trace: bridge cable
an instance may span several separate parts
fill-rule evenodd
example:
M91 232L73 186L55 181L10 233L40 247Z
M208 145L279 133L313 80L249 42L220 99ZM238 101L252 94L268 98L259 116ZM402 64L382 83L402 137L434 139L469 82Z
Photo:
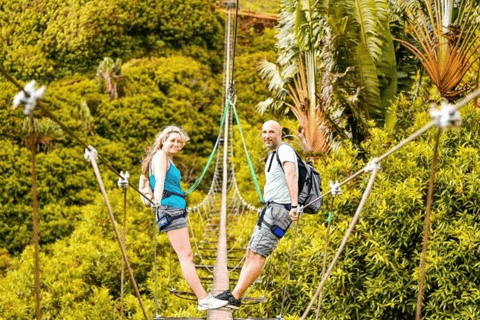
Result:
M371 161L376 164L396 151L422 134L435 125L441 126L441 121L446 121L447 124L442 127L443 129L453 122L451 119L457 110L465 105L480 94L480 90L477 90L468 95L460 102L453 106L453 110L445 110L449 112L446 120L444 115L440 115L435 119L398 144L378 158ZM374 179L379 169L374 166L369 183L352 222L350 225L339 249L322 280L315 295L301 319L304 320L313 303L313 300L317 298L319 292L323 287L332 270L345 246L349 236L353 230L354 225L358 219L360 212L371 190ZM83 141L77 137L65 126L48 110L38 103L39 108L49 117L60 125L61 128L75 138L80 144L84 145ZM0 66L0 72L10 81L18 87L28 96L22 87L11 77L5 72L2 66ZM116 228L114 217L112 215L115 232L122 251L122 255L126 256L121 242L119 239L118 232ZM125 259L132 282L136 285L134 278L127 259ZM340 184L342 185L357 175L365 171L365 167ZM98 158L103 162L114 172L119 176L118 172L101 158ZM107 207L111 209L106 194L102 191ZM308 204L303 207L305 207L324 197L328 192L322 195ZM97 179L102 190L103 183L101 183L101 178L96 171ZM95 170L96 160L91 160ZM130 185L135 190L144 196L138 189ZM90 148L93 149L92 147L87 147L87 153ZM139 301L142 300L138 294ZM147 315L142 307L145 316Z
M430 216L432 208L434 188L435 176L438 159L439 140L442 132L442 128L439 128L435 137L434 153L431 167L431 171L429 181L426 212L424 220L424 232L422 248L422 253L420 265L420 269L419 290L417 299L416 312L416 320L420 320L422 317L422 304L424 292L425 285L427 252L429 240L430 230Z
M329 205L327 222L327 226L325 239L325 243L323 257L323 262L322 269L321 278L323 278L326 269L328 250L329 249L330 235L331 224L333 217L333 207L336 195L332 195L332 197L331 201ZM323 290L321 291L319 295L317 309L316 311L315 320L318 320L321 311L321 307L323 302Z
M36 160L36 149L37 137L33 115L31 115L29 120L30 122L30 137L31 161L32 183L32 199L33 223L34 257L34 271L35 293L35 309L36 319L39 320L41 319L41 302L40 279L39 236L38 200L37 179Z
M232 108L238 127L242 141L248 164L253 181L261 203L265 202L263 197L262 194L258 180L253 167L253 164L250 158L246 143L241 126L239 118L237 113L235 104L232 104Z
M124 244L121 239L113 212L109 202L107 194L98 167L96 160L97 153L95 149L91 146L86 151L85 157L91 162L92 166L103 196L112 224L114 231L115 237L120 247L121 253L127 267L132 285L137 297L144 316L148 320L149 318L144 307L142 299L132 270L125 250Z
M290 279L290 273L295 247L295 241L297 237L298 231L299 222L300 222L301 211L299 211L298 214L298 220L296 221L294 231L294 235L292 240L292 244L290 252L286 278L284 282L283 294L281 306L280 313L277 318L282 319L283 319L282 315L283 313L284 305L286 298L286 294L288 283Z

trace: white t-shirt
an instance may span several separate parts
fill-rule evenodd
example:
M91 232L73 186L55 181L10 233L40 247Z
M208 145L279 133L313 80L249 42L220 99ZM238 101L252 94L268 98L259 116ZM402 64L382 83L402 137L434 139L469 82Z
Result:
M295 165L295 170L298 178L298 168L296 155L294 149L287 144L281 144L277 150L269 153L265 166L266 183L264 187L264 195L265 201L272 201L277 203L288 204L292 203L287 184L286 183L285 173L277 160L275 152L278 152L279 158L283 165L287 162L293 162Z

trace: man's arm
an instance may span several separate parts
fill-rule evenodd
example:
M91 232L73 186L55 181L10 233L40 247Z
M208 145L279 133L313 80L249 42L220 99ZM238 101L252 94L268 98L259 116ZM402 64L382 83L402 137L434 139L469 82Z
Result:
M298 179L295 168L295 162L284 162L283 167L285 174L286 182L289 192L291 200L291 204L295 207L290 210L290 216L293 221L298 221L298 215L297 213L298 209Z

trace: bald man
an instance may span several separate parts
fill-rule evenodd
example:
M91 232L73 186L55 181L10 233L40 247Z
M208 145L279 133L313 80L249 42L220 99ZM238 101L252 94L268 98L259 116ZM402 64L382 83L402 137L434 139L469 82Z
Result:
M290 226L292 222L298 220L298 171L296 154L291 146L282 142L282 132L280 124L275 121L271 120L264 123L262 127L262 139L269 152L265 166L266 183L264 189L264 197L266 202L253 233L247 250L245 262L242 268L238 282L233 291L227 290L216 296L217 299L228 301L227 307L238 309L241 304L241 299L246 290L253 284L260 275L264 266L266 259L273 251L277 247L278 243Z

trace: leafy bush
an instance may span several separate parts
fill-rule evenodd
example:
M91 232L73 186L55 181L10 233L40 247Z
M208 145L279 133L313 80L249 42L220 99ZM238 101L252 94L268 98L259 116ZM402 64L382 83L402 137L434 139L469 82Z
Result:
M74 0L62 1L58 0L26 1L7 0L0 3L0 61L19 78L56 79L79 72L93 72L99 63L106 56L125 60L152 55L165 55L173 49L179 49L194 46L200 47L214 57L221 47L222 32L219 18L215 13L214 2L198 0L163 1L143 0L134 2L123 0L80 1Z

